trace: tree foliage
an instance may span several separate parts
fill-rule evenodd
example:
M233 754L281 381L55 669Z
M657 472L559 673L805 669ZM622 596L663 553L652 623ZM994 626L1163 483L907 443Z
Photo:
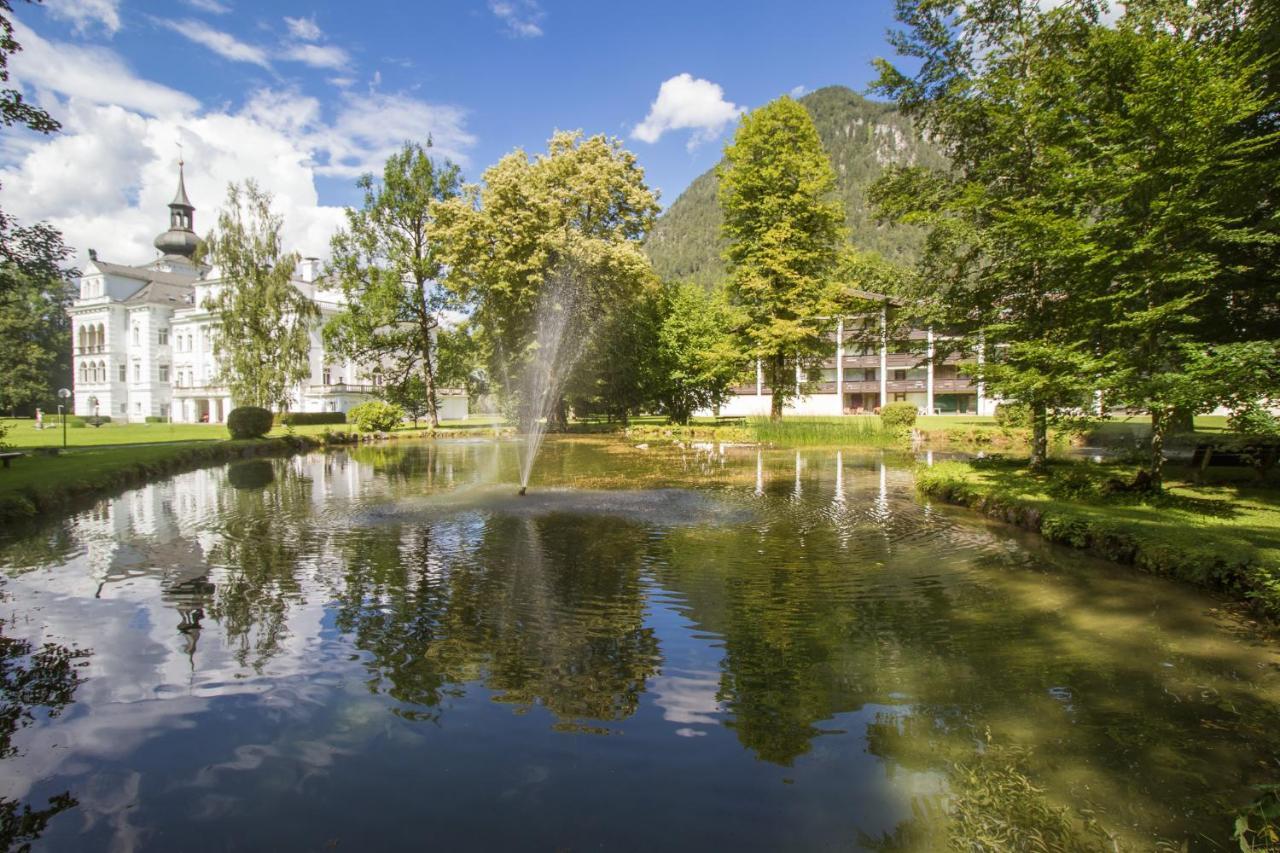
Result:
M725 257L730 266L729 295L741 313L740 346L747 357L761 360L772 395L772 415L779 418L787 401L795 396L797 363L824 354L828 346L823 309L843 234L843 211L834 196L836 178L807 111L793 100L785 96L745 116L725 154L725 163L720 172L720 201L724 216Z
M219 212L217 224L205 243L206 259L219 270L223 283L202 306L216 315L215 328L219 343L219 382L227 385L236 404L286 411L292 403L291 388L310 375L311 332L319 317L319 309L291 281L300 256L283 252L281 240L282 218L271 211L271 196L250 179L242 187L230 183L225 208Z
M613 317L629 307L641 292L655 284L651 268L639 247L657 212L657 203L634 156L615 139L560 131L550 140L547 153L532 158L518 149L484 172L482 186L468 186L463 196L434 206L443 259L450 268L450 288L474 305L471 319L485 347L490 379L497 390L510 400L518 396L517 380L536 352L537 309L546 284L556 271L574 270L574 311L568 335L579 342L610 326ZM578 369L585 372L602 366L597 360L583 359ZM580 386L589 380L578 376L571 381Z
M71 386L71 354L70 323L67 311L72 297L70 285L61 275L54 277L25 273L12 264L0 262L0 328L0 409L11 413L55 401L56 389Z
M356 184L365 192L361 209L347 209L347 226L332 238L331 272L347 299L345 309L325 326L325 342L333 351L353 359L367 371L381 370L388 386L421 385L424 410L433 426L438 424L436 337L445 311L456 306L458 298L442 284L443 272L439 245L432 233L432 204L453 198L460 193L460 169L447 160L438 163L429 156L430 141L426 147L409 142L387 160L380 182L367 173Z
M690 282L665 283L658 297L658 329L651 359L652 395L657 408L678 423L687 423L693 412L700 409L715 409L729 398L731 387L748 368L733 338L733 313L722 292L707 293L702 287Z

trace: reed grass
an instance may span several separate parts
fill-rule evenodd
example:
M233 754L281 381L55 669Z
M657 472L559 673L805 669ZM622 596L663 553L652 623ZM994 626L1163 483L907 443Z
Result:
M906 439L904 432L885 427L878 415L837 417L791 416L775 421L765 417L748 418L747 425L759 442L784 446L831 446L854 445L880 447L901 445Z

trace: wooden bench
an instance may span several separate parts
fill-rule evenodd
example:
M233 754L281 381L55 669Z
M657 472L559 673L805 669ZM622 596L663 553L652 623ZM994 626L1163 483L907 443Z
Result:
M12 460L24 456L25 454L21 452L2 452L0 455L0 461L5 469L9 468Z

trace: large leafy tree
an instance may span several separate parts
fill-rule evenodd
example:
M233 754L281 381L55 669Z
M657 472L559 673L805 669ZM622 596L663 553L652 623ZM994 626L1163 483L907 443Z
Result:
M899 53L918 63L910 76L882 59L877 89L889 95L943 146L951 161L949 170L893 169L874 187L873 198L888 218L925 225L930 231L918 281L922 318L948 330L954 346L987 356L973 369L995 394L1018 399L1031 407L1033 432L1032 467L1046 463L1048 419L1057 410L1077 411L1088 402L1087 385L1093 371L1097 333L1081 285L1091 253L1085 229L1087 207L1068 179L1079 170L1079 128L1068 119L1077 107L1072 97L1079 85L1075 60L1099 20L1097 3L1077 0L1046 12L1036 0L899 0L897 12L906 28L891 38Z
M5 284L0 290L0 409L12 413L54 399L54 389L70 385L70 325L67 310L71 300L71 290L65 278L23 273L15 265L0 263L0 280Z
M693 282L665 283L658 298L659 325L650 361L652 394L659 409L677 423L687 423L693 412L700 409L713 409L729 398L731 385L743 375L745 363L734 339L734 315L722 291L709 292Z
M796 365L826 353L829 346L825 333L832 322L823 318L825 296L839 256L844 227L844 212L835 194L835 175L807 110L786 96L744 116L720 170L719 200L725 217L722 232L727 244L725 255L730 267L729 294L742 313L741 346L747 357L760 360L772 394L772 417L779 418L787 401L796 395Z
M1162 485L1164 435L1173 427L1176 414L1253 401L1280 389L1280 219L1276 207L1280 168L1275 98L1253 40L1238 30L1237 9L1221 4L1150 2L1131 6L1115 28L1096 28L1087 49L1082 105L1088 166L1080 181L1093 213L1089 238L1097 248L1093 268L1098 286L1093 309L1105 319L1105 385L1111 401L1151 413L1152 427L1148 474L1153 488Z
M346 309L326 325L325 340L333 350L355 360L367 370L380 369L393 387L418 378L425 412L434 427L439 421L437 396L438 366L434 343L445 311L457 306L457 296L441 284L444 272L439 247L432 234L432 203L452 199L460 193L460 170L448 161L436 162L429 156L430 141L426 147L408 142L387 160L380 182L371 175L362 176L357 185L365 192L362 208L347 210L347 227L333 237L331 270L347 299Z
M435 204L436 233L442 242L442 259L450 269L450 287L473 304L472 320L486 347L490 379L509 404L519 404L519 378L538 352L537 316L551 285L574 292L557 294L559 302L572 301L567 337L577 345L603 332L656 280L640 246L659 209L634 156L615 139L560 131L550 139L547 153L531 157L520 149L506 156L484 173L482 186L469 186L463 196ZM599 369L602 365L591 359L581 359L575 372ZM564 421L565 409L562 399L552 407L552 420ZM580 387L585 381L578 375L573 382Z
M282 218L271 210L271 196L249 179L243 187L230 183L225 206L219 213L217 223L204 245L205 259L216 267L224 283L203 305L217 316L216 331L219 341L219 381L228 386L235 403L287 411L291 403L290 388L310 374L311 332L321 316L315 304L296 288L291 279L300 257L282 250Z

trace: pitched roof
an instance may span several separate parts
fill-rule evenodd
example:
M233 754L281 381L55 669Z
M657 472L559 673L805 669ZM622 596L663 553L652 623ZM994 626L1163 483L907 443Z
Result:
M194 304L192 300L194 289L190 283L177 284L160 281L150 281L124 301L125 304L153 303L168 304L179 306L187 306Z
M137 267L107 262L99 260L90 263L104 274L125 277L146 282L158 282L167 284L191 286L198 278L190 274L167 272L146 267Z

